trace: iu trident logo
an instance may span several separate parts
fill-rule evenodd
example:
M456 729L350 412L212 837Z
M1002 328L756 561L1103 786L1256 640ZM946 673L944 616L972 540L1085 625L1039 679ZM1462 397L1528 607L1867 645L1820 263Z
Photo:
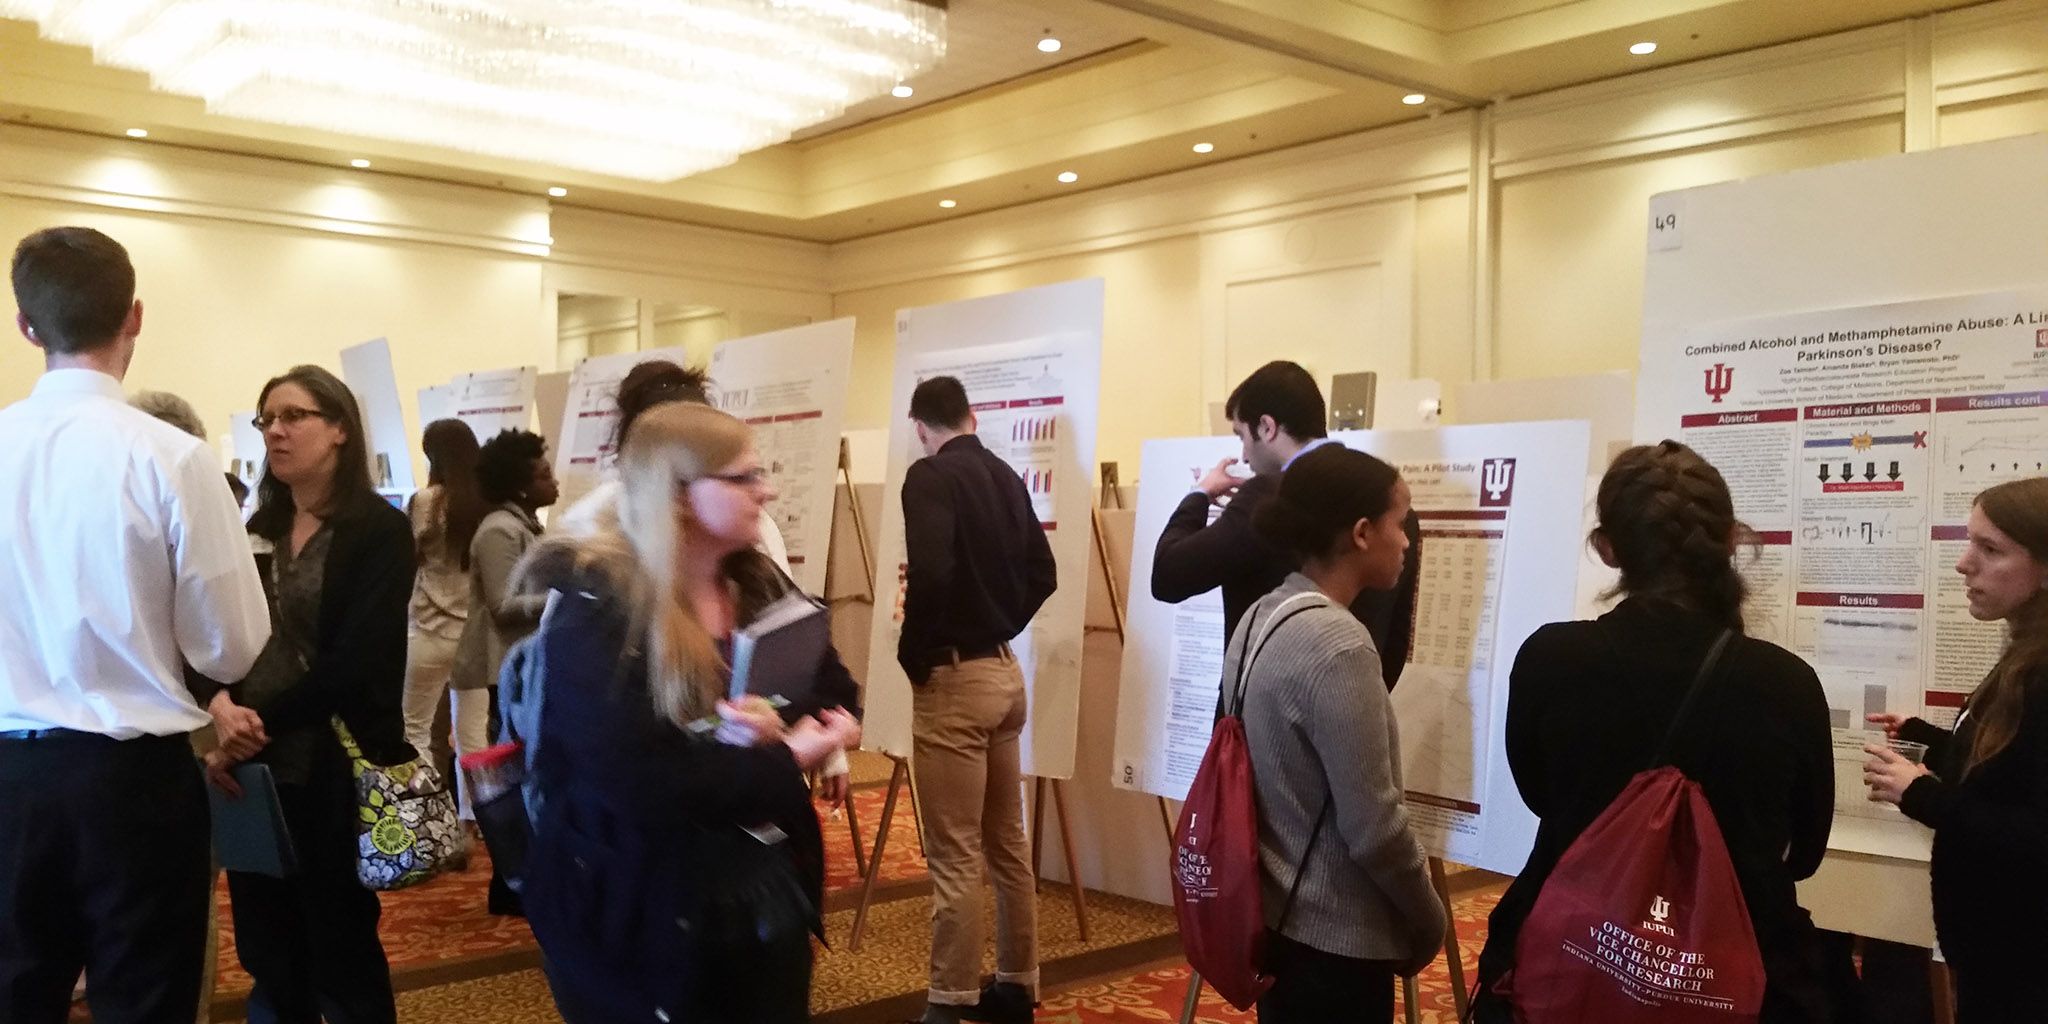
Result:
M1732 389L1734 369L1722 363L1718 363L1713 367L1704 371L1705 383L1705 391L1711 398L1713 403L1721 403L1723 399Z
M1671 906L1664 897L1658 895L1653 898L1649 911L1651 917L1660 924L1666 922L1670 916Z
M1516 460L1512 458L1485 459L1482 468L1482 491L1479 502L1481 507L1504 507L1510 504L1512 496Z

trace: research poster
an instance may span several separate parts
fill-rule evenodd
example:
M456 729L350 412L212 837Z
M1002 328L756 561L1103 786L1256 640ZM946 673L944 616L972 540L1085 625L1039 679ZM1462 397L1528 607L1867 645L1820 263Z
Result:
M380 338L344 349L340 353L341 375L357 398L366 431L373 481L380 492L398 505L415 490L411 439L407 432L398 394L390 347L386 339Z
M448 383L449 415L469 425L479 441L486 441L505 430L528 430L532 425L538 370L532 366L462 374Z
M663 358L687 366L684 350L674 347L581 358L571 372L555 456L555 472L561 492L556 508L567 509L596 486L611 461L618 414L616 405L618 385L632 368L642 362Z
M1679 438L1717 465L1729 482L1738 514L1756 532L1757 544L1741 561L1751 594L1744 611L1748 632L1786 647L1813 664L1826 690L1836 750L1837 805L1831 846L1848 851L1914 859L1927 858L1931 834L1887 804L1869 802L1861 774L1869 713L1916 715L1947 726L1998 657L2002 625L1972 620L1956 562L1965 549L1965 524L1975 495L1989 485L2048 472L2048 291L1981 294L1700 325L1684 333L1677 345L1643 353L1637 436Z
M1088 562L1093 555L1091 502L1099 387L1103 285L1098 278L898 313L898 368L891 408L889 463L884 491L877 588L882 600L872 626L864 740L867 748L901 756L911 753L911 685L897 660L906 569L902 483L909 464L923 455L907 415L911 391L919 381L941 375L957 376L966 388L983 445L1009 465L1023 483L1054 554L1060 586L1012 645L1025 675L1029 704L1022 760L1024 773L1047 778L1072 777L1077 733Z
M1541 623L1572 618L1580 559L1584 473L1589 443L1586 423L1574 421L1453 427L1413 432L1341 432L1334 440L1393 462L1410 488L1421 531L1418 589L1408 662L1391 697L1400 739L1407 812L1430 854L1511 874L1521 868L1536 824L1520 801L1502 750L1508 671L1520 643ZM1175 605L1152 600L1148 589L1156 541L1171 513L1202 473L1221 459L1240 454L1235 438L1211 437L1148 441L1142 452L1130 604L1112 772L1115 786L1183 800L1210 738L1227 645L1218 590Z
M844 420L854 337L854 320L846 318L721 343L711 356L710 373L718 406L752 426L756 448L778 497L767 507L786 545L791 574L807 593L823 594L828 566L839 439Z

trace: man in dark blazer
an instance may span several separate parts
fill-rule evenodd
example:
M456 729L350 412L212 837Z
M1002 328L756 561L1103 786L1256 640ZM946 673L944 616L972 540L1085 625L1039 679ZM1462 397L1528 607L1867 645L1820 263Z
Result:
M1154 599L1175 604L1221 586L1227 636L1231 635L1247 609L1258 599L1279 586L1299 565L1288 554L1264 541L1253 527L1253 514L1277 489L1281 474L1297 455L1329 441L1325 425L1325 401L1313 377L1296 362L1274 361L1256 370L1229 395L1224 409L1242 446L1242 460L1255 474L1244 481L1229 472L1240 459L1224 459L1204 475L1173 513L1155 548L1151 586ZM1380 655L1388 688L1395 685L1408 654L1419 563L1420 541L1418 519L1411 513L1404 526L1410 542L1402 577L1393 591L1364 591L1350 609L1369 630ZM1212 521L1212 505L1224 505Z

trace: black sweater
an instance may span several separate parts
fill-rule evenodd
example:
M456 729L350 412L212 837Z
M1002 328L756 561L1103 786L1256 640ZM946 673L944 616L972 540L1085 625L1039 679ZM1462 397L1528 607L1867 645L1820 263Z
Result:
M1220 587L1224 609L1224 637L1234 635L1238 622L1255 601L1276 589L1299 565L1299 561L1266 541L1253 526L1253 516L1259 506L1277 492L1279 476L1267 475L1247 479L1213 523L1209 519L1211 503L1206 494L1191 491L1173 512L1156 545L1150 586L1155 600L1175 604ZM1350 610L1367 627L1379 654L1386 686L1393 688L1407 660L1419 568L1419 521L1412 513L1404 523L1410 544L1401 578L1392 591L1363 590Z
M1914 718L1901 727L1901 738L1929 745L1927 764L1938 774L1915 781L1906 792L1901 810L1935 830L1931 867L1933 903L1938 937L1944 955L1967 987L2014 985L2016 995L2042 1001L2039 982L2030 973L2048 960L2048 890L2040 883L2048 865L2048 672L2031 679L2022 724L2012 743L1972 771L1964 773L1977 722L1965 715L1956 734Z
M1512 671L1505 748L1521 797L1541 821L1531 856L1494 911L1481 964L1481 979L1490 984L1513 965L1516 938L1544 882L1571 843L1603 812L1634 775L1648 768L1720 626L1703 616L1630 599L1598 620L1549 624L1535 632L1520 650ZM1672 763L1702 786L1722 832L1754 926L1771 986L1806 985L1798 975L1812 931L1809 917L1797 904L1795 882L1813 874L1822 862L1832 822L1834 791L1830 721L1816 673L1797 656L1763 640L1740 637L1730 644L1673 750Z

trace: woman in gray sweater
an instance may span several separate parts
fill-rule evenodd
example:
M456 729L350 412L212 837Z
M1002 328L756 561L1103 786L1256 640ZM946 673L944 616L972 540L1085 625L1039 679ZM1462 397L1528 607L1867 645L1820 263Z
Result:
M1277 983L1257 1005L1260 1024L1393 1021L1393 978L1420 972L1442 946L1447 921L1403 805L1398 739L1377 650L1366 628L1346 609L1363 590L1395 587L1408 543L1401 526L1411 506L1408 488L1393 467L1370 455L1330 444L1301 455L1286 471L1276 496L1263 505L1254 522L1267 538L1301 557L1303 568L1251 607L1230 641L1223 678L1234 681L1248 646L1254 654L1245 674L1243 716L1256 782L1264 897L1269 929L1265 968Z

